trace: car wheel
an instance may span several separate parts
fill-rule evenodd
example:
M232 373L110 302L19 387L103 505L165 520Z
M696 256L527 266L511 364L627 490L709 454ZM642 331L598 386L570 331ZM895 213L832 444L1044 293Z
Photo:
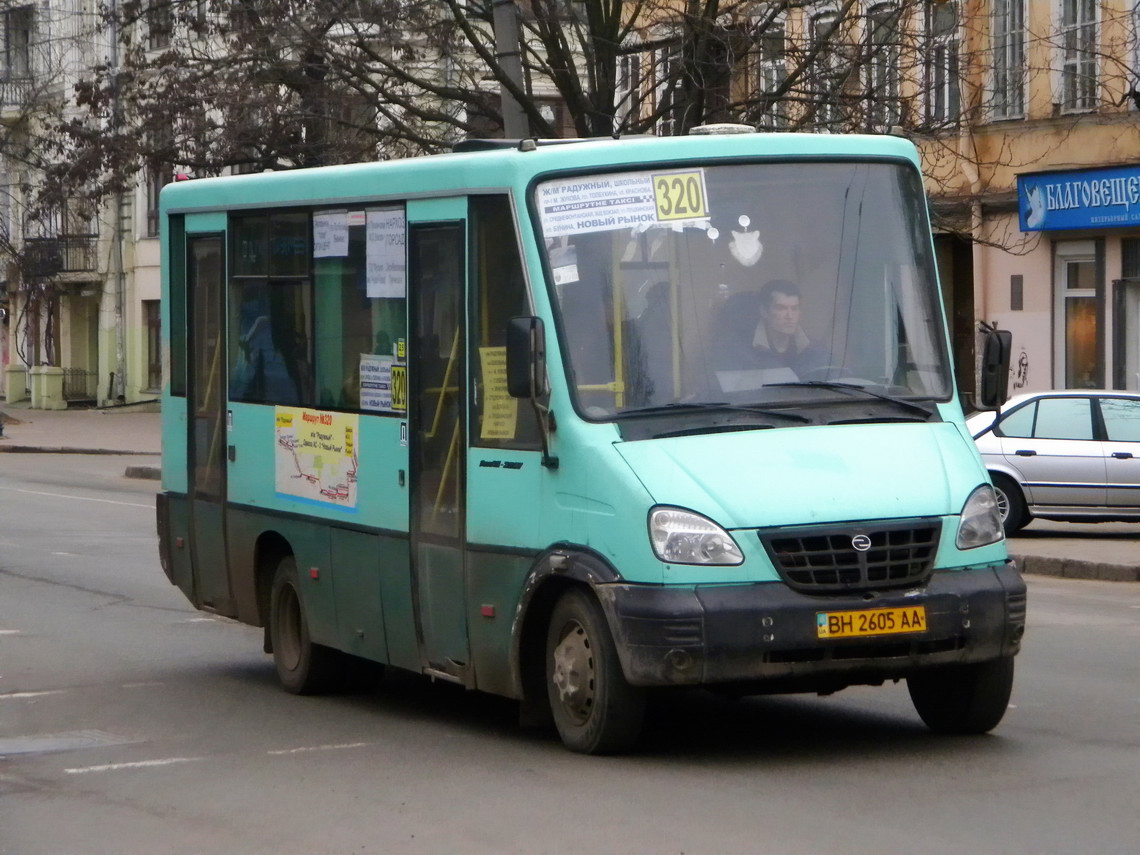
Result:
M548 629L546 651L546 685L553 717L562 742L572 751L589 754L612 754L629 750L637 743L644 717L645 700L643 690L629 685L625 679L606 619L596 600L584 590L574 589L564 593L554 608Z
M294 694L316 694L332 689L343 675L336 651L312 642L305 610L298 585L295 558L290 555L282 559L277 568L271 590L269 621L274 661L280 682L287 691Z
M1009 656L985 662L934 668L921 671L907 678L908 689L915 708L924 723L935 732L953 734L980 734L992 730L1003 719L1011 694L1014 672L1013 656Z
M1006 536L1014 534L1026 525L1030 521L1023 495L1019 487L1008 476L993 474L992 479L998 506Z

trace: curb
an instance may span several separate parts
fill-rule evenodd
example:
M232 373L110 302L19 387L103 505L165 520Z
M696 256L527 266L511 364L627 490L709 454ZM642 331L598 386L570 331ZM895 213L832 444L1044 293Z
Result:
M79 448L69 447L52 447L0 444L0 453L68 454L103 455L139 455L158 456L162 452L154 451Z
M1140 582L1140 566L1136 565L1107 564L1071 559L1036 556L1014 555L1023 574L1048 576L1075 579L1121 582Z
M133 479L154 480L161 480L161 469L158 467L144 466L128 466L125 470L124 477Z

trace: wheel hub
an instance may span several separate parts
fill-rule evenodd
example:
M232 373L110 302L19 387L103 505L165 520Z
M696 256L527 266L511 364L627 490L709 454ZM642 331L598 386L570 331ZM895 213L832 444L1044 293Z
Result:
M588 718L595 700L595 675L593 654L589 638L581 625L575 622L553 651L553 682L559 693L559 698L564 709L576 721L581 722Z

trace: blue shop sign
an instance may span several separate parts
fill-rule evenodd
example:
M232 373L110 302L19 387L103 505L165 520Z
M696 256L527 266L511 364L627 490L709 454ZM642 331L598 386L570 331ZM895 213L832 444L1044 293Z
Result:
M1140 165L1116 168L1046 173L1018 176L1017 181L1021 231L1035 231L1140 226Z

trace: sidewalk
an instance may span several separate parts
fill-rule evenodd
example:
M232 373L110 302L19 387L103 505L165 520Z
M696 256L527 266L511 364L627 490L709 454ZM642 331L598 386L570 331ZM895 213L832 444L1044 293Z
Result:
M113 455L148 455L158 458L161 453L161 417L155 404L101 409L33 410L24 403L0 404L0 453L104 454ZM127 467L126 477L156 479L160 478L158 459Z
M52 411L32 410L24 404L0 404L0 419L3 423L3 434L0 438L0 452L159 455L161 451L160 415L153 405L105 409ZM1140 582L1140 523L1071 524L1035 521L1008 542L1009 552L1018 559L1023 573L1109 581ZM145 465L127 467L127 477L158 479L159 475L158 461L139 461Z

